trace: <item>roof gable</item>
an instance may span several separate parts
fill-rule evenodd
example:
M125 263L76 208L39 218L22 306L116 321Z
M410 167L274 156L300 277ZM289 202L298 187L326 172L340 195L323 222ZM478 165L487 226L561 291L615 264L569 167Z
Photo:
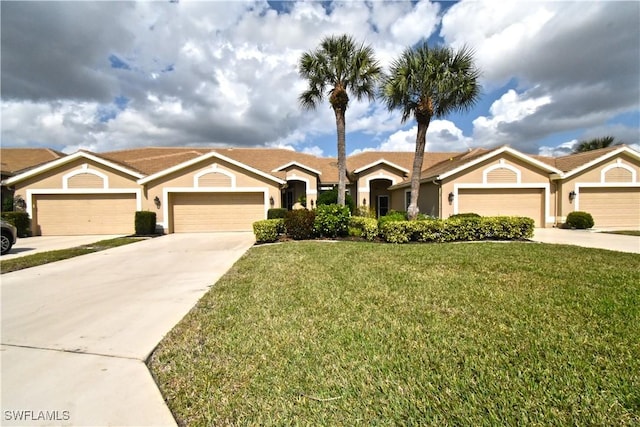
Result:
M562 177L567 178L577 174L602 162L624 153L628 154L635 158L640 160L640 153L625 145L610 147L600 150L593 150L588 152L571 155L560 158L557 159L557 163L565 167L573 166L573 168L565 172Z
M273 169L272 172L277 172L282 171L288 168L293 166L297 166L297 167L319 175L323 174L319 171L303 164L296 161L292 161L290 162L280 166Z
M124 166L104 158L97 154L85 151L79 151L75 153L46 163L37 167L28 170L15 176L5 180L5 184L10 185L24 180L61 166L81 158L87 159L103 165L112 169L117 170L138 179L143 178L143 175Z
M287 183L281 179L257 169L218 153L215 151L211 151L168 168L162 170L158 172L140 179L138 181L139 184L145 184L154 180L189 167L203 161L214 158L234 165L240 168L281 184Z
M363 166L353 171L353 173L357 174L366 170L382 164L387 165L404 173L406 174L410 173L408 169L381 158L381 159L378 160L374 162Z

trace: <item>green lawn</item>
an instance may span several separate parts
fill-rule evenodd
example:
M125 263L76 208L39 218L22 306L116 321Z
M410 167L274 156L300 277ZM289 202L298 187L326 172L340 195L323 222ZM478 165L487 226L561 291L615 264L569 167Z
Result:
M79 256L137 242L142 238L120 237L118 238L103 240L87 245L72 248L42 252L31 255L26 255L21 257L4 260L0 260L0 273L7 273L33 267Z
M632 425L640 424L640 256L578 247L524 243L415 244L403 245L345 242L294 242L254 247L203 298L159 346L148 363L180 425L194 426L229 425Z

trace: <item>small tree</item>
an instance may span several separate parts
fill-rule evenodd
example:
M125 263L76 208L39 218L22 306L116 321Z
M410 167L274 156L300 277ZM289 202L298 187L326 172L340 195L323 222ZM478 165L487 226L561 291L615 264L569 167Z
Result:
M393 61L390 72L384 79L381 95L390 111L397 108L402 109L402 123L406 122L413 115L418 125L416 140L416 145L411 178L411 197L408 213L409 219L416 219L419 213L418 202L420 179L426 143L426 133L432 118L441 118L455 111L469 110L478 100L480 93L480 87L478 83L479 71L474 64L473 52L465 46L458 51L445 47L429 48L426 42L414 48L407 48L397 60Z

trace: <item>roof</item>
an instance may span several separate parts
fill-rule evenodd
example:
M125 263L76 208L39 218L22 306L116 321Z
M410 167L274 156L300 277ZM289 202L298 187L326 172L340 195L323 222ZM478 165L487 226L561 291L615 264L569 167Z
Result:
M556 167L564 172L567 172L576 169L601 157L622 147L623 146L613 146L604 148L575 154L572 154L556 158L555 159L555 167Z
M2 175L10 176L53 160L66 156L66 154L58 151L46 148L0 148L0 171Z

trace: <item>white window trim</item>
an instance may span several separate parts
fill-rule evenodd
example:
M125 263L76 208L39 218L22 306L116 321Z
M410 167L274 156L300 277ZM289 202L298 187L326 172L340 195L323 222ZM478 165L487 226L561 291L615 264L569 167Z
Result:
M263 193L264 199L264 217L266 220L269 207L269 191L267 187L241 187L237 188L223 187L203 187L199 188L187 187L164 187L163 192L162 206L163 208L163 221L156 224L162 226L164 230L169 230L170 216L169 195L172 193L247 193L251 192L256 193Z
M82 174L89 174L97 176L102 179L103 183L103 189L109 189L109 179L107 175L98 170L89 167L89 165L85 163L78 169L72 171L66 174L62 178L62 189L68 189L68 183L69 179L75 176Z
M550 183L535 183L513 184L503 184L497 183L495 184L454 184L454 189L453 214L459 214L459 190L464 189L532 189L539 188L544 189L544 213L546 223L551 223L555 222L555 217L550 214L550 202L551 198L550 191Z
M521 171L517 168L509 164L505 163L504 159L500 159L499 163L488 167L483 170L483 183L488 185L488 174L493 171L499 169L506 169L511 171L515 173L516 177L516 184L521 184Z
M210 174L218 173L227 176L231 179L231 188L236 188L236 175L229 171L221 168L215 163L210 166L210 167L206 168L199 172L194 175L194 182L193 184L194 188L201 188L199 183L199 179L203 176ZM203 188L207 187L202 187Z
M107 194L136 194L136 210L141 211L142 209L142 189L113 188L111 189L34 189L26 191L26 205L27 203L26 211L29 215L30 218L33 218L34 196L43 195L65 195L69 194L80 195L87 195L92 194L96 195Z
M601 183L606 183L606 173L615 168L620 168L629 171L631 174L631 183L637 182L637 177L636 170L630 166L626 164L622 163L622 159L617 159L617 163L609 165L601 170Z

